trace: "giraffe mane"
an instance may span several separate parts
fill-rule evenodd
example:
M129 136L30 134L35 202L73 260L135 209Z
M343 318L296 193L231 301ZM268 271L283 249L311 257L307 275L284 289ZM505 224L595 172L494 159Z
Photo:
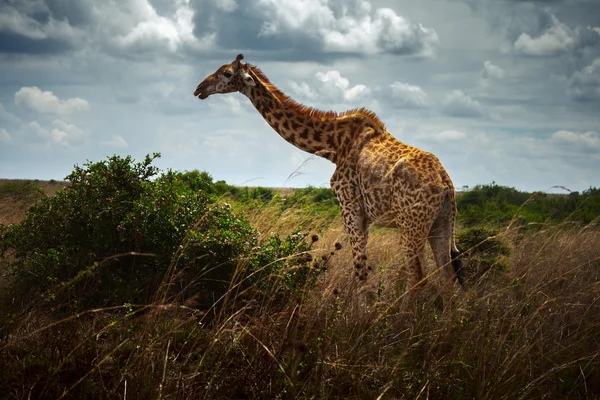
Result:
M385 130L385 125L374 112L363 107L348 110L343 112L329 111L324 111L298 103L290 97L281 91L278 87L271 83L267 77L258 67L248 64L246 64L251 72L257 77L261 84L279 100L283 104L301 113L314 118L337 119L337 118L357 116L365 118L381 130Z

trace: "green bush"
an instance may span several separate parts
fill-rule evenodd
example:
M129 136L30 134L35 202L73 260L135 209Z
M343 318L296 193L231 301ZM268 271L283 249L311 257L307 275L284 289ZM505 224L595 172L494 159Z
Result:
M289 265L283 261L294 253L309 250L302 234L280 240L276 235L261 242L257 233L245 219L233 213L230 206L217 204L211 194L215 192L210 176L193 173L160 172L150 164L160 154L155 154L136 164L131 158L111 157L104 161L77 166L66 179L72 183L52 197L44 196L29 211L22 223L0 229L0 255L4 256L13 273L11 285L15 298L41 294L48 300L67 308L97 307L134 302L149 302L168 272L172 271L181 285L179 294L199 297L201 307L207 307L224 294L237 268L243 264L249 277L238 278L248 286L261 277L279 274ZM305 275L293 274L285 281L284 290L301 286ZM307 259L303 264L304 269L310 268Z
M311 186L307 186L309 187L297 189L289 196L281 198L281 206L283 210L293 208L309 210L311 213L323 215L329 218L333 218L339 215L339 203L331 188L319 188Z
M251 254L251 265L257 266L255 281L257 286L264 291L281 293L297 291L306 283L317 277L319 269L312 267L318 264L311 264L312 258L309 252L312 247L304 240L308 234L297 231L283 238L273 233L260 243L260 251Z
M457 236L457 240L463 250L462 256L464 266L468 277L477 279L486 274L504 271L508 268L507 257L511 252L509 245L503 239L498 236L499 231L495 229L481 226L462 229Z
M457 198L458 217L461 223L467 226L486 225L504 226L510 222L520 224L573 221L587 224L597 219L600 214L600 189L591 188L582 192L572 192L567 195L523 192L514 188L501 186L492 183L488 185L477 185L470 190L459 194Z
M180 179L188 186L193 190L196 191L200 190L206 193L213 194L215 193L215 189L212 176L206 171L193 170L191 171L186 171L179 174Z

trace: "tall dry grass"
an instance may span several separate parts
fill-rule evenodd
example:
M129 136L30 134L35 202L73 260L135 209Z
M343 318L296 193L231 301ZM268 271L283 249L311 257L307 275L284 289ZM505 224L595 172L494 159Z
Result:
M500 235L513 250L504 264L508 269L491 269L481 277L471 279L466 294L457 289L451 317L444 317L433 261L428 264L429 281L409 314L400 308L403 291L402 259L393 230L373 230L368 247L373 271L365 283L358 283L353 277L350 251L346 246L329 258L315 285L285 299L251 291L239 292L237 284L243 277L244 262L219 310L195 310L193 302L179 303L176 297L161 297L153 304L97 309L58 320L46 308L28 308L5 319L0 342L0 398L128 398L221 399L228 398L461 399L600 398L600 232L596 229L562 225L525 233L509 228ZM265 234L273 230L285 234L315 217L297 210L274 219L274 211L267 208L252 215L253 224ZM314 258L330 253L337 241L346 242L340 220L325 226L313 253Z

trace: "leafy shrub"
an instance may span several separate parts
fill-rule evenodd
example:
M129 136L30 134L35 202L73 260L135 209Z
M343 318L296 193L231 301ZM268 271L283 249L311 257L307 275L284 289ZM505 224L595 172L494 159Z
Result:
M260 200L265 203L270 201L271 200L272 200L275 195L275 191L274 190L270 188L260 187L253 187L249 192L249 197L252 199L256 200Z
M457 236L457 240L464 252L462 253L463 262L469 278L478 278L487 273L491 273L503 271L507 268L507 263L506 256L510 255L510 248L507 243L497 236L499 231L494 229L482 226L462 229Z
M533 193L523 192L514 188L501 186L493 183L488 185L477 185L470 190L457 195L458 218L464 225L471 226L487 224L492 224L498 226L513 222L520 224L551 222L575 221L587 224L597 219L600 214L600 189L591 188L582 192L572 192L567 195L548 194L540 192Z
M311 213L324 215L329 218L333 218L339 215L339 203L331 188L319 188L311 186L304 188L296 189L292 195L282 198L281 205L284 210L292 208L306 209L310 211Z
M309 252L312 247L304 240L308 234L297 231L283 238L273 233L260 243L260 251L251 254L251 265L258 267L254 280L260 289L270 292L285 292L296 291L302 287L305 283L310 282L309 278L315 278L319 270L316 264L311 264L312 258Z
M213 179L211 175L205 171L194 170L190 171L186 171L179 174L180 179L188 186L193 190L196 191L200 190L206 193L213 194L215 193L215 189L213 183Z
M215 192L209 175L168 171L157 176L159 171L150 164L160 154L155 154L137 164L131 158L111 157L104 161L77 166L67 178L72 184L52 197L43 196L29 211L22 223L1 230L0 254L5 255L9 249L15 255L7 261L14 273L13 289L18 295L41 293L49 300L56 300L56 304L77 308L149 301L169 270L176 273L187 295L199 295L201 306L208 306L225 292L234 273L244 259L251 278L243 280L248 285L264 274L254 272L276 274L287 265L282 260L296 252L307 250L302 235L281 239L274 235L262 246L257 233L245 219L234 214L230 207L216 204L211 194ZM283 287L289 289L300 286L302 275L292 274Z

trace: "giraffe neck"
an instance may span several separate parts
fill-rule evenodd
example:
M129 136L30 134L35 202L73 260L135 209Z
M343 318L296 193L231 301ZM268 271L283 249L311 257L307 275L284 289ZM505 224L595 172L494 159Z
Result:
M273 129L284 139L301 150L326 158L336 163L337 154L342 151L343 144L347 143L347 139L352 129L346 129L345 125L349 126L351 115L339 115L335 113L318 111L301 105L295 102L269 82L258 68L249 67L257 86L249 87L243 92L250 100L256 109Z

